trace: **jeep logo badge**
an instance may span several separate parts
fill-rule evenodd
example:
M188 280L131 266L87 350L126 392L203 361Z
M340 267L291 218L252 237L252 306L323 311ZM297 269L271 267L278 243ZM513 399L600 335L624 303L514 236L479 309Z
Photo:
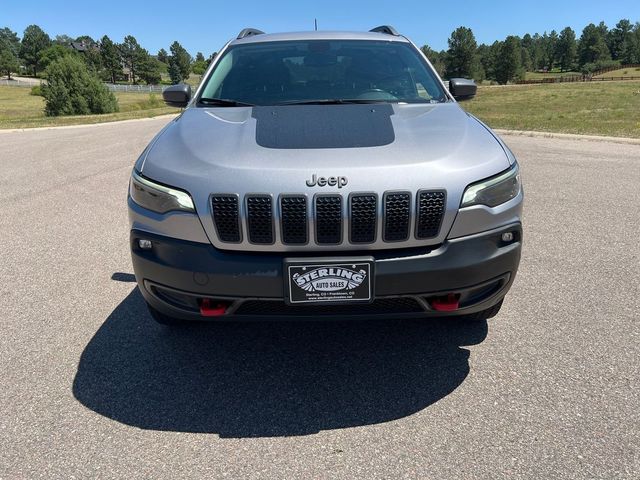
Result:
M306 181L306 185L309 187L320 186L318 187L331 186L336 186L340 188L347 185L348 181L347 177L341 176L332 176L327 178L325 177L319 177L315 174L313 174L311 179Z

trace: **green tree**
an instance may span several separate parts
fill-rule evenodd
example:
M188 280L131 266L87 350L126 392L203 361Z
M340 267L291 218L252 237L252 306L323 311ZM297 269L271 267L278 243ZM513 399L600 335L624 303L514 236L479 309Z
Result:
M187 51L183 48L179 42L174 41L170 47L171 56L169 60L170 74L173 66L174 75L177 67L180 75L180 81L186 80L189 76L191 69L191 57Z
M474 78L478 75L480 66L477 54L477 46L475 38L471 29L464 27L459 27L453 32L448 40L449 47L446 58L446 73L449 78L461 77Z
M628 45L629 43L633 44L635 40L633 30L633 24L627 19L622 19L617 23L615 27L608 32L607 39L607 43L613 60L621 60L625 63L634 63L622 58L628 51Z
M161 62L167 64L168 64L168 54L166 50L162 48L158 51L157 55L157 59Z
M170 62L168 69L168 73L172 84L178 84L182 82L182 76L179 68L177 64L173 62Z
M195 57L195 62L205 62L205 58L202 52L197 52L196 56Z
M0 41L0 74L6 74L9 80L11 80L11 72L18 72L20 65L18 59L8 44Z
M610 53L605 41L602 27L597 27L592 23L584 27L579 43L578 52L579 64L582 68L586 64L594 64L611 59Z
M49 116L110 113L118 110L118 105L115 97L99 79L96 75L90 72L83 61L76 56L67 55L50 64L46 71L47 83L42 86L42 94L45 99L45 114Z
M514 80L521 70L521 47L519 38L514 36L508 36L502 44L500 50L496 63L496 80L502 85L506 84L510 81Z
M143 50L133 35L127 35L124 39L123 43L119 45L119 49L121 57L125 65L130 70L131 80L135 85L137 82L137 72L140 61L143 59Z
M139 62L139 77L146 83L150 85L160 84L161 79L161 62L149 54L147 50L143 50Z
M107 73L112 83L117 81L118 76L122 74L122 63L117 45L105 34L100 41L100 53L103 67Z
M501 42L495 41L492 45L488 46L483 44L478 48L478 54L480 58L480 62L485 72L486 78L492 80L496 80L496 65L502 44Z
M20 40L16 33L11 30L7 27L3 27L5 28L0 29L0 45L4 44L8 48L9 48L16 58L18 57L20 50Z
M577 45L575 32L570 27L566 27L561 32L557 42L556 57L560 65L561 72L563 71L570 70L574 64L577 52Z
M440 76L440 77L444 78L445 72L445 63L444 59L445 55L445 52L438 52L432 49L428 45L424 45L421 49L423 53L428 59L432 64L434 68Z
M50 37L37 25L30 25L25 29L21 43L20 56L24 61L26 66L32 69L34 77L36 76L39 69L40 53L51 45Z
M45 49L40 53L39 64L40 68L44 70L52 63L56 61L65 56L72 55L76 55L74 51L67 47L63 46L59 44L54 44L49 47Z
M65 34L59 34L61 35L56 35L56 36L53 42L55 44L69 47L74 40L73 39L73 38Z
M542 63L542 68L550 71L553 69L556 59L556 54L558 38L557 32L553 29L548 35L545 31L541 39Z

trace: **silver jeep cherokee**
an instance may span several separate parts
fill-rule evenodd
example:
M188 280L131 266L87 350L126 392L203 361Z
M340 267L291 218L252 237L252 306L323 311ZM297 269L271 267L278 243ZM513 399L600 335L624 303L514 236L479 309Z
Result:
M470 80L451 79L448 90L421 51L391 27L382 26L365 33L321 32L270 34L246 28L217 55L194 94L186 84L165 89L164 102L185 109L154 138L135 163L129 190L130 241L135 276L154 319L167 325L184 320L346 317L409 317L452 316L484 321L497 313L518 269L522 240L521 217L523 196L517 162L510 150L487 126L465 111L455 101L475 95L477 86Z

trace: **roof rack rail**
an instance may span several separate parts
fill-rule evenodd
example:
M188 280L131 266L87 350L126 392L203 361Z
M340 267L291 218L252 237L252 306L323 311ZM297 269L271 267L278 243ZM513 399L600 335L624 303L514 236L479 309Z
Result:
M396 36L400 36L399 32L393 27L388 25L384 25L376 27L370 30L370 32L384 33L385 34Z
M237 39L242 39L246 37L263 34L266 33L262 31L257 29L251 28L245 28L238 34Z

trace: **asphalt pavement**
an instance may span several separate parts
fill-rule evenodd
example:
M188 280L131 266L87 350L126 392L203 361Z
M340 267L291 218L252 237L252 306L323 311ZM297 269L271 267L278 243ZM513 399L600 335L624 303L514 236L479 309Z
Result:
M604 142L504 136L520 160L525 187L525 244L520 272L499 316L477 326L448 321L398 322L229 324L169 330L152 322L134 283L128 248L126 193L131 166L148 141L167 122L167 118L88 127L0 133L0 479L49 478L500 479L640 479L640 146Z

